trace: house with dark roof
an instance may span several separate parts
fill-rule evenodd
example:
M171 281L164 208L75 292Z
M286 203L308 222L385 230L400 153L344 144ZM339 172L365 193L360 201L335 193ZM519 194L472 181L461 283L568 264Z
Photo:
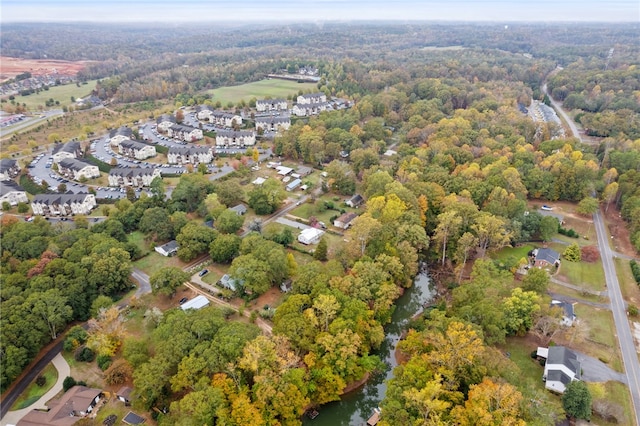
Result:
M127 386L123 386L118 390L116 394L118 399L126 405L130 405L131 399L132 388Z
M211 149L209 147L199 146L188 146L184 147L170 147L167 154L168 164L192 164L196 165L200 163L211 163L213 156Z
M187 142L194 142L203 139L203 132L201 129L185 125L175 124L168 128L167 132L168 136L177 139Z
M143 160L152 157L156 156L156 147L143 143L131 140L125 140L120 143L119 147L119 151L122 155L140 160Z
M345 229L345 230L349 228L351 226L352 222L358 215L354 213L350 212L346 212L334 220L334 226L338 228Z
M299 117L310 116L317 115L324 111L326 111L330 108L329 103L325 102L319 102L317 103L299 103L295 105L292 110L293 114Z
M210 113L209 118L210 123L215 125L224 127L228 128L232 128L235 126L242 126L243 120L241 116L237 114L223 111L219 111L215 110Z
M175 124L176 124L176 120L175 116L168 114L163 114L157 118L156 121L158 131L167 132L168 129Z
M13 181L10 180L6 181L0 181L0 211L2 208L2 204L5 202L9 203L9 205L14 206L21 202L25 203L29 202L27 194L25 190L19 185Z
M117 129L112 130L109 135L110 137L110 142L111 146L116 146L120 145L124 141L131 140L133 135L133 131L129 128L124 126Z
M301 177L305 177L313 173L313 168L305 166L301 166L297 168L295 172Z
M90 214L91 210L97 206L95 195L86 193L67 193L65 194L37 194L31 203L31 207L34 215L55 216L85 215Z
M255 117L255 123L256 131L259 131L261 129L265 132L276 132L284 130L288 130L291 125L291 120L289 116L266 116L264 117Z
M165 244L158 246L155 247L154 250L163 256L168 257L172 256L176 254L179 248L177 241L173 240L171 241L170 241Z
M150 186L152 181L157 177L161 177L160 169L148 167L150 168L113 168L110 170L108 178L109 182L109 186L118 187L124 187L128 186L137 187L146 187Z
M65 393L59 400L50 402L48 411L31 410L18 422L16 426L70 426L94 411L95 407L103 396L102 390L83 386L74 386Z
M577 317L575 314L575 303L558 300L551 300L550 306L555 308L562 309L562 319L561 324L567 327L571 327L577 319Z
M538 356L546 359L543 377L543 381L545 381L545 388L554 392L562 394L565 390L567 385L572 381L581 379L581 364L577 357L576 353L566 347L560 346L553 346L548 348L545 355L544 348L538 348Z
M0 181L10 180L18 176L20 171L20 167L17 161L12 159L0 159Z
M98 167L92 164L72 158L65 158L58 163L58 170L59 174L69 179L78 181L83 177L87 179L95 178L100 176L100 172Z
M58 163L64 159L71 159L80 158L82 155L81 147L79 142L69 142L65 144L56 144L53 150L52 158L54 163Z
M554 266L556 267L560 265L560 254L554 250L549 248L540 248L538 249L534 249L532 254L534 259L534 266L540 268L544 268Z
M359 194L356 194L344 203L350 207L355 208L361 205L364 201L363 197Z
M216 134L216 146L221 147L229 148L230 147L238 147L242 148L255 145L256 139L255 132L251 131L243 131L223 130L219 130Z
M279 111L286 111L288 108L288 103L286 99L265 99L261 100L256 100L256 109L258 112Z

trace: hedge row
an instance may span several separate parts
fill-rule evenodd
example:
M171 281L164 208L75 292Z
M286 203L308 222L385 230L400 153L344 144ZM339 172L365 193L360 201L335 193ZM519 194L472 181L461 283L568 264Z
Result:
M108 173L111 171L112 167L111 165L104 162L91 155L87 155L89 156L86 156L86 160L90 163L98 167L99 170L104 173Z
M640 286L640 265L635 260L631 260L630 263L632 273L637 284Z

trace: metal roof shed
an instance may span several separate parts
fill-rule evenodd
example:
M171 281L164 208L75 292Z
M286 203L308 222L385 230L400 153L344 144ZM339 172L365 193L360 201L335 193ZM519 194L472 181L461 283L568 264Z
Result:
M193 309L197 310L202 308L208 306L210 302L209 301L206 297L202 295L199 295L184 303L181 307L181 309L185 311L189 309Z

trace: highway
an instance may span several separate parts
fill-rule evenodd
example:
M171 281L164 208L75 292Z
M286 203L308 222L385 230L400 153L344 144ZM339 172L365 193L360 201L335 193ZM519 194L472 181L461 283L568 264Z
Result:
M632 398L632 403L636 420L630 424L640 424L640 363L627 316L626 309L626 305L622 297L619 283L613 261L613 255L609 243L609 238L600 211L593 215L598 244L602 258L606 284L609 292L611 306L624 365L628 383Z

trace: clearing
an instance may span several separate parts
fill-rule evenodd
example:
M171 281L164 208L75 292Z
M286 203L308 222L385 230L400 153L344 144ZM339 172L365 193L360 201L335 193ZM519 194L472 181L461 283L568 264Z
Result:
M69 84L51 87L47 90L42 90L38 93L34 93L26 96L15 95L15 103L25 104L29 110L40 110L45 109L45 102L51 98L55 101L59 101L59 105L52 106L55 108L60 108L74 104L76 103L71 101L71 97L77 98L81 98L90 94L96 87L97 80L93 80L79 85L73 84Z
M29 72L34 76L39 76L51 74L55 72L61 75L75 75L81 70L85 68L87 61L70 61L42 59L31 59L17 58L2 56L0 60L1 65L0 70L0 82L3 82L25 72Z
M248 103L250 99L254 97L260 99L269 97L274 98L286 98L290 95L297 95L299 91L316 90L318 86L314 83L298 83L294 81L275 79L265 79L260 81L234 86L224 87L207 91L207 93L213 95L213 102L220 101L223 106L230 102L236 103L242 100Z

